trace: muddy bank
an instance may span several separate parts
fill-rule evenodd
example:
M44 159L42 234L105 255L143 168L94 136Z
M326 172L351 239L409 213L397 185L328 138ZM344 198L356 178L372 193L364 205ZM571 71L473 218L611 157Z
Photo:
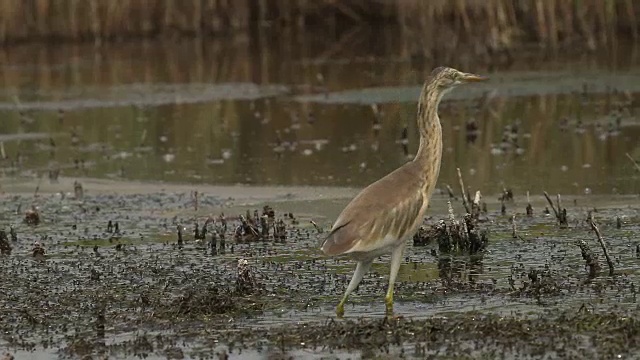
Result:
M240 184L227 186L219 185L160 183L115 180L92 178L60 178L54 182L32 178L8 179L0 179L0 189L5 195L16 194L24 195L33 194L37 187L38 193L45 194L66 193L73 189L73 184L78 180L92 194L116 194L127 195L136 194L141 195L153 193L190 193L197 190L201 193L214 194L222 199L243 202L251 200L258 201L313 200L349 198L357 194L358 189L354 188L334 187L290 186L253 186Z
M388 258L378 260L346 307L346 320L335 320L334 308L350 278L353 264L345 259L326 259L319 255L318 244L324 236L309 220L325 231L352 193L349 189L326 191L312 188L286 189L292 196L259 197L264 188L161 185L82 179L83 192L69 191L70 180L42 186L37 198L32 195L33 184L3 181L0 226L12 251L0 255L1 287L8 290L0 294L2 347L19 355L27 351L70 358L108 355L118 357L146 354L161 358L212 356L224 353L243 358L326 356L437 358L491 356L504 352L512 357L547 355L568 358L634 354L637 350L636 294L640 274L636 247L640 209L635 198L621 196L608 202L567 201L568 227L560 228L538 200L534 201L532 216L527 217L521 197L505 205L517 215L518 238L512 236L511 215L501 215L499 202L489 201L480 226L490 234L486 250L473 256L442 253L434 243L408 247L396 289L396 319L383 320ZM615 263L615 276L609 277L604 269L590 278L576 240L581 239L591 245L603 269L607 268L584 216L593 209ZM426 226L446 218L447 195L436 195ZM25 223L26 214L34 205L39 214L37 225ZM272 224L264 235L261 225L263 215ZM459 201L453 200L457 212L462 211ZM318 192L327 198L318 201Z
M637 353L640 347L637 337L640 327L639 318L634 313L593 313L587 306L574 311L551 313L534 317L473 314L457 315L421 320L406 318L391 319L386 318L337 321L329 320L321 324L305 323L291 327L257 331L246 331L233 338L240 343L266 339L275 346L279 346L280 353L284 359L290 349L305 348L312 352L341 350L356 351L363 358L428 358L457 359L498 358L515 359L543 357L569 359L625 357Z

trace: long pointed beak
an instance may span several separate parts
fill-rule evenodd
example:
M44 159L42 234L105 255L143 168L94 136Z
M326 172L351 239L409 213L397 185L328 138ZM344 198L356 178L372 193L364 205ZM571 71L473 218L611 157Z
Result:
M468 82L478 82L485 81L489 79L488 77L478 75L469 73L464 73L463 77L463 81Z

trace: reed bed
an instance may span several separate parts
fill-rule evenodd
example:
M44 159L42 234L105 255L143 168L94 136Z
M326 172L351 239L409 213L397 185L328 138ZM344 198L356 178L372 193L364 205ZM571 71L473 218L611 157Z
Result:
M474 43L479 49L491 53L507 51L515 46L525 43L534 43L553 48L572 46L594 50L599 47L609 45L621 38L638 39L638 23L640 8L640 3L629 0L525 0L521 1L499 0L474 1L470 0L460 0L450 1L440 0L432 1L406 0L399 3L397 15L399 23L405 34L402 38L415 43L416 53L431 54L442 48L453 48L462 43Z
M318 27L379 26L389 24L400 25L404 40L416 43L416 52L428 53L433 47L454 46L461 42L472 41L492 51L507 49L526 41L556 47L568 44L577 44L593 49L603 44L607 44L622 36L637 39L640 4L632 0L524 0L515 2L510 0L344 0L124 0L2 0L0 4L0 44L39 40L96 41L170 35L205 36L244 32L257 32L262 26L290 28L305 31L317 31Z

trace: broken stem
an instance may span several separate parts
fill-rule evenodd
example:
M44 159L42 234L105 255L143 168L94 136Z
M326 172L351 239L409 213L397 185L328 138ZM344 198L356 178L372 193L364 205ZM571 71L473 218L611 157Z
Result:
M609 269L609 275L612 276L614 275L614 266L612 261L609 255L608 250L597 225L594 220L591 212L589 212L588 217L588 221L592 229L596 234L598 240L601 246L607 262Z
M482 196L480 191L478 190L475 195L472 205L472 211L474 212L472 215L477 218L479 216L481 209L481 198Z
M316 230L318 234L323 233L323 229L319 227L315 221L311 220L310 221L310 222L314 227Z
M34 198L37 198L38 196L38 194L42 180L42 176L40 176L38 180L38 182L34 192Z
M550 197L546 191L544 191L544 195L552 209L555 215L556 219L558 219L559 221L560 217L558 211L556 210L552 201L550 198Z
M448 206L448 211L449 219L453 224L455 221L455 217L453 209L451 202L452 201L449 201L447 202Z
M455 198L454 192L450 185L447 184L446 187L448 192L449 198Z
M467 213L471 213L467 202L467 196L465 192L464 182L463 181L461 173L460 168L457 168L457 173L461 190L462 194L462 196L463 206L464 206Z

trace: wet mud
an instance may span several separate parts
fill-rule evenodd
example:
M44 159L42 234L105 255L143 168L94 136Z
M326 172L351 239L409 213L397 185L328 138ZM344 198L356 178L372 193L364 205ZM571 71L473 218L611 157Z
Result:
M294 358L312 356L382 358L470 358L503 356L507 358L546 355L566 358L630 356L638 351L637 289L639 277L637 196L619 197L617 206L582 197L573 200L582 206L567 206L568 226L560 228L552 214L545 214L543 195L534 197L531 216L526 216L526 205L511 199L506 206L517 215L519 237L512 238L512 217L503 215L499 200L489 201L476 226L487 233L486 248L471 254L443 252L436 242L408 248L396 289L396 318L385 318L383 298L388 270L388 257L380 258L347 305L345 319L336 319L333 311L350 278L353 264L347 260L322 258L317 247L338 208L348 200L348 192L329 194L336 207L305 198L303 193L284 199L253 200L195 188L190 192L180 192L180 186L149 187L137 193L119 192L133 184L111 182L111 191L84 185L82 195L74 191L3 194L0 217L11 252L0 256L2 347L13 353L49 354L65 358L149 356L153 358L233 357L252 358ZM585 216L593 210L616 266L614 276L608 276L604 259ZM459 213L465 211L460 202L437 194L426 227L448 219L447 204L450 200ZM591 275L577 240L588 243L602 268ZM33 210L38 210L39 222L27 221Z

